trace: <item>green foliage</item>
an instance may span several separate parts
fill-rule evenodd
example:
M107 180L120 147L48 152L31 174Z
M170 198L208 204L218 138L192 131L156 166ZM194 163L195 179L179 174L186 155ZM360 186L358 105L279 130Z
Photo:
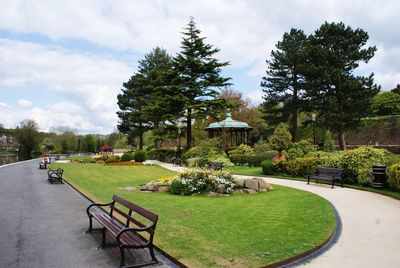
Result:
M186 159L187 165L189 167L205 167L209 161L208 161L207 157L194 156Z
M383 149L378 149L371 147L367 146L363 146L353 150L349 150L344 152L341 158L341 167L345 169L344 173L344 177L347 182L365 185L370 185L372 181L372 178L369 172L373 165L380 164L386 164L389 155L387 151Z
M176 153L176 151L172 148L163 148L159 149L152 149L147 152L148 158L158 160L162 162L171 162L172 158L175 157Z
M400 164L400 154L389 153L387 162L387 166L390 166L396 164Z
M365 47L369 37L367 33L361 29L354 30L348 26L346 27L342 22L338 23L329 23L325 22L310 38L310 48L308 51L309 62L305 68L306 88L306 94L314 110L318 112L318 118L319 124L333 131L341 136L347 130L353 129L360 126L361 119L369 114L369 109L372 103L372 99L379 91L379 87L374 84L374 75L372 74L366 77L360 76L354 76L355 69L363 62L368 62L374 55L376 50L375 46ZM344 147L344 140L341 140L340 145L342 150Z
M134 154L134 158L135 162L143 162L147 159L147 155L146 151L142 150L136 150Z
M261 166L262 168L263 174L268 175L273 175L277 173L278 171L278 167L270 160L265 160L261 162Z
M335 145L334 141L331 136L331 132L328 130L326 130L324 134L324 138L323 149L325 152L332 152L334 151L334 147Z
M399 94L392 92L383 92L373 97L372 110L373 114L378 116L393 115L399 115L400 113L400 94Z
M312 144L312 142L308 140L301 140L301 141L293 143L290 146L290 150L289 148L287 152L288 154L288 160L297 159L295 158L303 157L318 150L318 146Z
M285 171L289 174L293 176L300 176L304 177L316 171L318 164L318 160L316 157L310 156L306 156L308 157L299 157L292 160L284 161L283 163Z
M309 45L307 37L302 30L291 29L290 33L285 33L281 41L277 42L276 49L271 52L271 60L267 60L267 76L262 78L261 86L266 95L263 105L266 120L271 126L276 126L280 123L286 122L290 119L290 130L293 140L297 140L297 134L298 116L301 111L306 109L307 103L304 98L304 77L301 71L307 59L306 54L306 50Z
M190 169L179 174L177 179L174 179L171 183L171 193L177 195L189 195L197 193L213 192L228 193L232 193L237 184L237 180L233 177L231 173L224 171L214 171L210 172L200 169Z
M272 158L278 155L278 151L273 150L263 151L257 151L253 150L255 151L254 155L249 157L247 160L247 162L249 166L260 167L262 162L265 160L271 160L272 162Z
M400 163L392 165L388 168L387 174L388 172L388 183L389 187L395 191L400 192Z
M285 150L289 147L291 143L292 137L290 133L286 124L282 123L280 123L275 129L273 134L269 137L269 142L271 146L272 149L279 151Z
M134 154L132 153L124 153L121 157L121 161L126 162L133 160L134 160Z
M85 136L86 150L86 152L90 152L92 153L96 152L96 140L94 135L90 134L89 134Z
M207 158L207 161L210 162L220 162L222 163L222 167L225 168L233 167L234 165L226 155L225 153L222 155L216 155L212 157Z
M233 150L229 151L229 159L235 164L243 165L248 163L248 159L254 156L254 151L252 147L244 144L241 144L239 147Z
M29 158L34 151L38 151L38 146L41 139L41 136L38 130L38 126L36 122L33 120L28 119L21 122L20 122L19 126L15 129L15 133L14 135L16 139L19 144L19 154L24 155L24 156Z
M198 142L198 144L194 147L190 149L186 152L184 153L183 158L186 159L194 157L202 157L207 158L212 157L217 155L226 154L222 151L219 138L215 138L213 139L206 139Z
M105 159L105 163L107 163L120 162L121 160L120 156L116 155L111 155L113 156L108 156L106 160Z
M181 51L174 59L174 68L178 76L175 82L179 89L186 111L185 115L187 124L186 130L187 140L187 146L190 150L192 141L192 118L204 118L206 114L207 116L225 109L226 105L226 101L222 99L217 99L219 88L228 85L229 78L225 78L220 75L223 67L228 65L228 62L220 62L213 56L220 50L210 45L204 43L205 38L200 37L200 30L196 28L193 18L190 19L189 23L182 34Z

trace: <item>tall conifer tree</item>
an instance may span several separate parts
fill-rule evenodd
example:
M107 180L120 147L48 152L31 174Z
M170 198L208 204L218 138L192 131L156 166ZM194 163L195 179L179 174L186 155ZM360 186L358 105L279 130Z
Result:
M228 62L220 62L213 56L220 50L210 45L204 43L204 37L200 37L200 30L198 30L192 17L189 22L183 33L183 39L181 43L181 52L177 54L174 60L174 67L178 77L176 83L182 96L184 101L185 115L187 127L186 131L187 137L187 148L190 149L192 140L192 119L204 117L213 110L224 108L225 101L216 98L219 93L218 89L227 85L230 78L225 78L220 75L221 68L228 65Z

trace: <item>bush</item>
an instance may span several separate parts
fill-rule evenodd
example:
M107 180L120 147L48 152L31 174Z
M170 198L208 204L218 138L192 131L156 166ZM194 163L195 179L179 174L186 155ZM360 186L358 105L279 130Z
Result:
M147 156L146 152L142 150L137 150L136 152L135 150L134 157L135 162L144 162L146 160Z
M234 165L226 156L226 154L222 155L218 155L208 158L208 162L221 162L223 168L233 167Z
M307 176L308 174L315 173L316 170L318 165L318 159L315 157L310 156L312 157L300 157L292 160L286 161L283 163L285 167L285 171L289 173L290 175L295 176Z
M221 148L220 144L220 140L216 138L212 139L210 139L199 142L197 146L193 147L189 150L183 154L182 158L183 162L187 162L188 159L196 157L205 158L211 158L217 155L225 155L225 153Z
M265 160L270 160L277 155L278 155L278 151L272 150L268 150L270 151L263 151L265 152L260 151L256 152L255 153L254 155L248 158L247 162L249 165L250 166L260 167L262 162Z
M105 161L105 163L109 163L118 162L120 161L120 156L116 155L112 155L114 156L109 156Z
M254 157L254 151L252 147L247 145L241 144L238 148L229 152L229 159L235 164L241 165L249 163L248 162L249 158Z
M364 146L353 150L349 150L344 152L341 158L341 167L345 169L343 174L345 181L355 184L353 183L364 185L370 185L372 181L372 177L369 171L373 165L380 164L386 164L388 159L389 154L386 150L382 149L378 149L368 146Z
M395 191L396 191L400 192L400 163L392 165L388 168L388 183L389 187Z
M175 157L176 153L176 152L174 149L170 148L163 148L159 149L152 149L147 152L148 158L151 159L158 160L162 162L171 162L172 158Z
M134 159L134 157L133 153L124 153L121 157L121 161L126 162L130 161Z
M262 168L263 174L268 175L273 175L277 173L278 172L278 168L277 165L273 164L272 161L273 160L265 160L261 162L261 166Z
M208 162L209 162L207 158L203 157L191 157L186 160L188 166L191 167L202 167L206 166Z
M301 141L294 143L291 145L287 153L288 153L288 158L289 160L298 158L299 157L304 157L309 154L317 151L318 150L318 146L312 144L311 141L307 140L301 140Z
M176 179L172 180L170 190L172 194L181 195L189 195L197 193L211 192L230 193L233 191L237 184L237 180L233 177L231 173L224 171L218 171L208 172L204 170L198 169L191 169L181 173L180 173Z

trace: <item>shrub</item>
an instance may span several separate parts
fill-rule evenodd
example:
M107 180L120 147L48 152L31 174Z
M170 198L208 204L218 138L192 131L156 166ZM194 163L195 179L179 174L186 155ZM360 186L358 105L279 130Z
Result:
M205 158L210 158L216 156L216 155L225 154L225 153L221 148L220 144L220 140L216 138L212 139L210 139L199 142L197 146L193 147L189 150L183 154L182 158L183 162L185 162L190 158L198 157Z
M318 164L318 159L315 157L310 156L308 157L300 157L292 160L286 161L284 162L286 172L293 176L307 176L307 175L315 172L317 168Z
M238 148L229 152L229 158L233 163L241 165L246 164L248 163L248 159L255 156L254 151L252 147L247 145L241 144Z
M383 149L378 149L368 146L364 146L353 150L349 150L344 152L341 158L341 167L345 169L343 176L347 182L360 184L367 185L371 184L372 177L369 172L372 166L378 164L386 164L389 155L387 151Z
M262 162L265 160L270 160L277 155L278 155L278 151L272 150L268 150L270 151L261 151L255 152L255 154L251 157L248 158L247 162L249 165L250 166L260 167Z
M209 162L207 158L203 157L191 157L186 160L188 166L191 167L202 167L206 166L208 162Z
M147 156L146 152L142 150L137 150L136 152L135 150L134 157L135 162L144 162L146 160Z
M233 167L234 165L226 156L226 154L222 155L218 155L208 158L208 162L221 162L223 167L225 168L229 167Z
M261 166L262 168L263 174L268 175L273 175L277 173L278 172L278 168L274 163L273 165L272 160L265 160L261 162Z
M170 148L163 148L159 149L152 149L147 152L148 158L151 159L158 160L162 162L171 162L172 158L175 157L176 153L176 152L174 149Z
M118 162L120 161L120 156L116 155L111 155L113 156L109 156L105 161L105 163L109 163Z
M317 146L312 144L311 141L307 140L301 140L301 141L294 143L291 145L287 153L288 153L288 159L294 159L299 157L303 157L318 150L318 148Z
M208 172L204 170L198 169L190 169L183 172L178 175L178 178L172 180L170 190L172 194L181 195L189 195L197 193L214 192L231 193L237 185L237 180L229 172L223 171L218 171Z
M269 137L269 142L271 146L271 148L280 151L285 150L290 146L292 137L288 129L288 126L284 123L280 123L275 129L273 134Z
M134 157L133 153L124 153L121 157L121 161L126 162L130 161L134 159Z
M400 163L392 165L388 168L388 183L389 187L395 191L396 191L400 192Z

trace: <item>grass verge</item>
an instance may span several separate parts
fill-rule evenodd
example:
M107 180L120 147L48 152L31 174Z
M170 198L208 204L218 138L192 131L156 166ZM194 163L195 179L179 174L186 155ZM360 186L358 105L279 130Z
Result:
M158 214L160 218L156 233L155 244L189 267L259 267L292 257L317 246L326 240L331 234L335 227L335 221L333 209L325 199L311 193L281 186L274 186L274 191L252 195L232 195L228 197L222 197L212 198L201 195L193 196L177 196L165 193L124 192L121 188L136 186L158 178L175 174L158 166L141 166L137 167L109 166L94 164L52 164L52 168L60 167L64 169L64 175L68 181L92 199L101 202L108 202L113 194L117 194Z

